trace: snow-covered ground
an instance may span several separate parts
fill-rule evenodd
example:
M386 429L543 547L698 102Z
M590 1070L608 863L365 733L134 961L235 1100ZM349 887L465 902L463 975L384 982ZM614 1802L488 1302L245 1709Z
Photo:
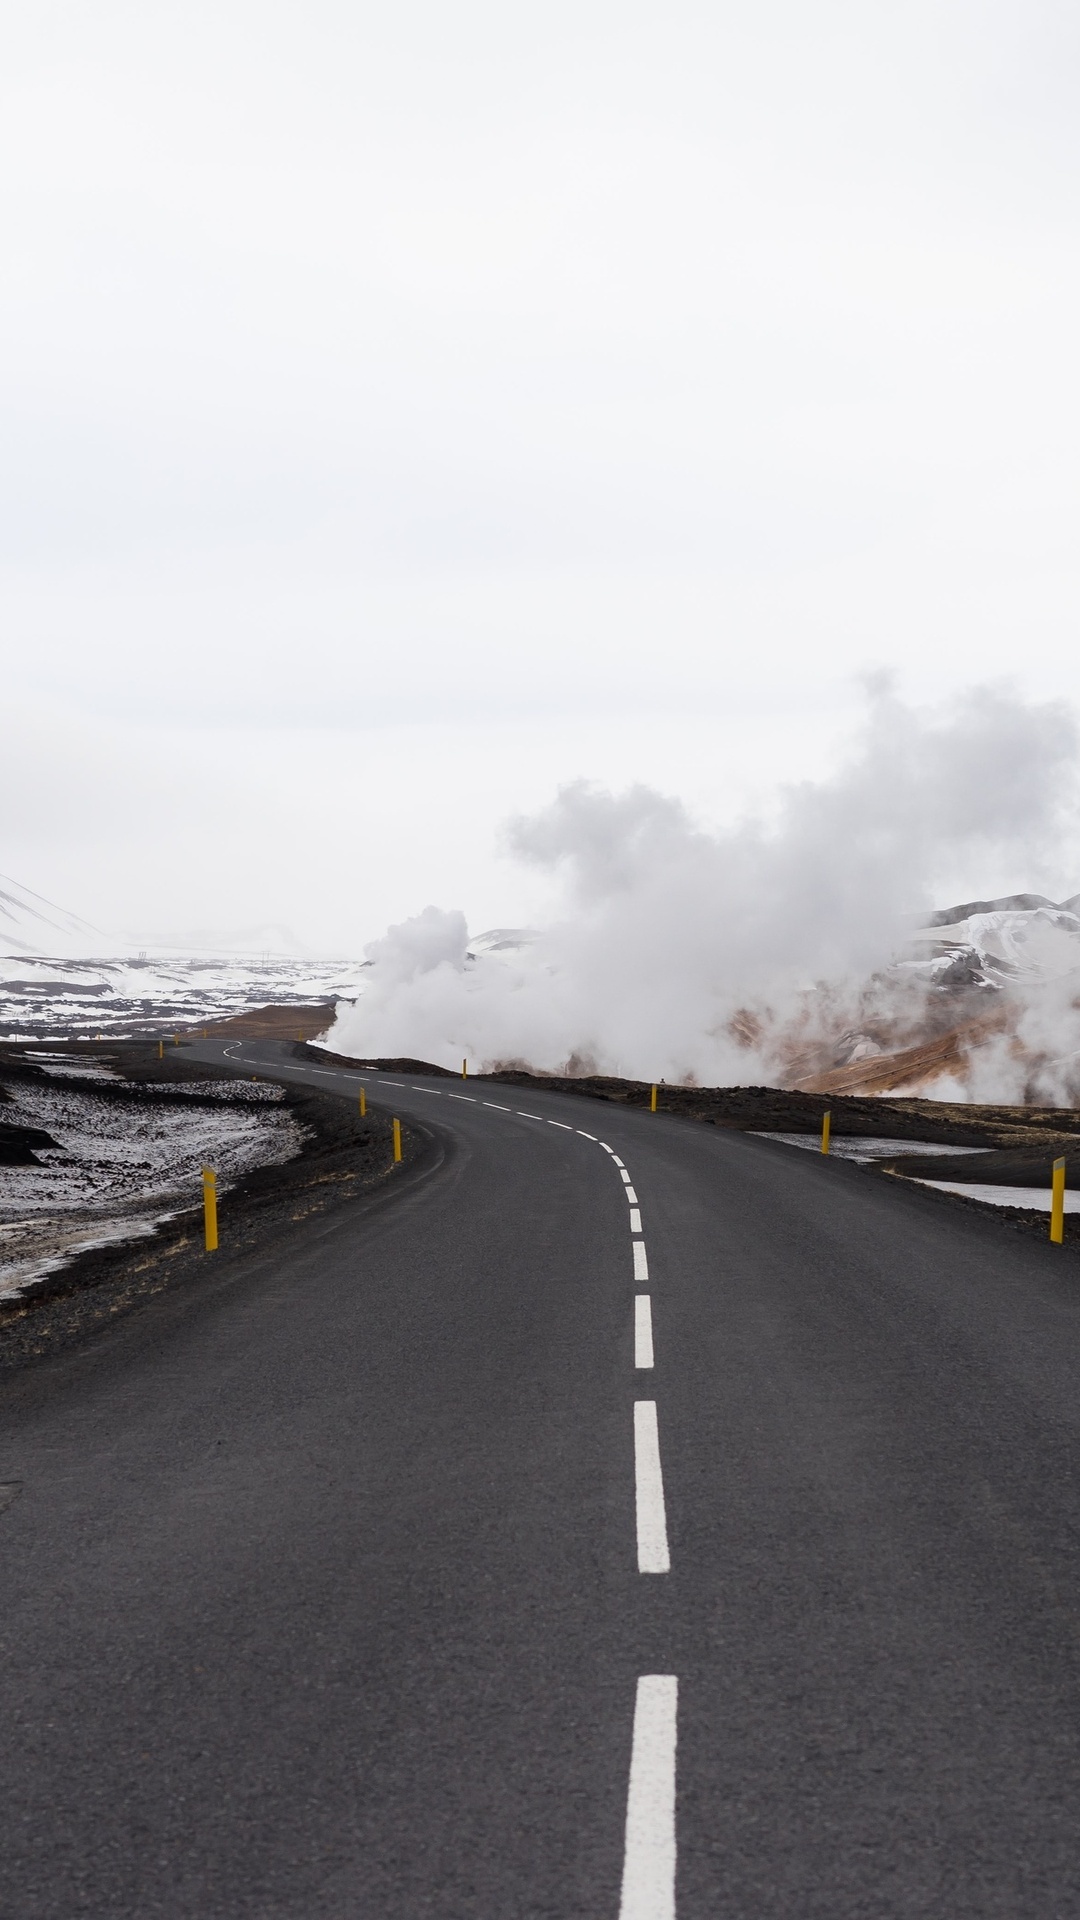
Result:
M269 1005L328 1003L328 1020L333 1018L333 1001L357 997L363 961L303 957L271 950L254 951L228 942L222 950L194 952L128 941L107 933L0 875L0 1038L34 1040L168 1033Z
M227 956L216 959L183 955L104 959L58 959L41 956L0 954L0 1039L21 1040L107 1037L124 1034L156 1034L186 1029L268 1005L307 1005L327 1000L327 1023L333 1019L333 1001L357 997L362 962L293 960L271 956Z
M148 1233L172 1212L201 1203L203 1165L215 1168L220 1193L251 1167L287 1162L301 1149L303 1133L283 1104L282 1090L259 1083L169 1083L161 1100L117 1093L105 1098L79 1086L10 1081L0 1113L5 1123L44 1129L58 1144L54 1149L34 1148L41 1165L0 1167L0 1297L10 1297L84 1248ZM195 1103L198 1095L213 1097L213 1108Z

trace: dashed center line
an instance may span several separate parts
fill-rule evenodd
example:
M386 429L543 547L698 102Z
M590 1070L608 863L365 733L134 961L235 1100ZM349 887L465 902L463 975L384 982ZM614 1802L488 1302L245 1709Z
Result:
M641 1675L637 1682L627 1806L624 1861L619 1920L675 1920L676 1831L675 1802L678 1679L673 1675ZM637 1400L634 1404L634 1455L637 1562L641 1574L661 1574L671 1571L656 1400ZM454 1099L570 1131L602 1147L618 1169L630 1210L634 1283L649 1282L649 1268L637 1195L624 1161L609 1144L581 1128L504 1104L432 1088L413 1086L407 1090ZM638 1372L655 1369L655 1352L651 1294L639 1293L634 1296L634 1367ZM378 1084L404 1090L408 1084L380 1078ZM320 1077L342 1077L327 1069L308 1069Z
M644 1294L635 1296L635 1369L652 1369L654 1365L654 1355L651 1304L651 1296Z
M637 1680L626 1820L624 1863L619 1920L675 1920L676 1839L675 1808L678 1679L671 1675L642 1675Z
M635 1469L638 1568L641 1573L668 1573L670 1567L656 1405L655 1401L637 1401L634 1407Z

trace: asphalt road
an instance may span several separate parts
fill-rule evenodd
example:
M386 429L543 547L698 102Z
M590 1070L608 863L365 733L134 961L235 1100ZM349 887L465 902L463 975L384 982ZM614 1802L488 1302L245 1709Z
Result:
M1080 1262L947 1200L773 1143L570 1097L370 1074L368 1099L432 1129L430 1152L391 1192L305 1222L265 1255L231 1263L224 1211L221 1277L192 1296L162 1298L87 1347L9 1382L0 1393L0 1482L21 1487L0 1514L1 1912L25 1920L81 1915L271 1920L678 1920L1080 1915ZM312 1077L269 1043L243 1043L253 1070ZM322 1071L314 1083L355 1096L361 1077Z

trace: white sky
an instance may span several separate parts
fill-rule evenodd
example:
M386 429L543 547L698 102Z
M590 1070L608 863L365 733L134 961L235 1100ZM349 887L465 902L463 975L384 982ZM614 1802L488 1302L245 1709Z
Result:
M1028 696L1079 698L1080 14L1063 4L782 0L429 4L7 0L0 10L0 338L4 751L0 764L3 869L89 918L146 942L285 926L309 950L349 951L428 900L465 909L473 929L541 912L536 879L498 855L498 823L580 774L616 786L644 777L719 822L785 777L823 772L857 719L857 674L886 665L919 701L1005 674Z

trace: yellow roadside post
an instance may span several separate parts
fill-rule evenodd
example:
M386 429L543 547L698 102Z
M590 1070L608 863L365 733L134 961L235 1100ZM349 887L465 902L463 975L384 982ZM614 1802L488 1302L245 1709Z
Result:
M467 1059L463 1059L462 1064L462 1078L467 1079Z
M401 1128L399 1119L394 1118L392 1123L393 1129L393 1159L395 1164L400 1163L402 1159L401 1136Z
M174 1032L173 1041L174 1045L177 1046L179 1045L179 1035Z
M218 1245L216 1178L214 1170L204 1167L202 1172L204 1195L204 1212L205 1246L206 1251L216 1250Z
M657 1087L654 1083L651 1088L650 1110L655 1113L657 1110Z
M366 1091L362 1086L359 1091L359 1111L360 1117L366 1117Z
M1064 1158L1059 1158L1053 1161L1052 1176L1052 1197L1050 1227L1050 1240L1059 1245L1063 1242L1065 1179L1066 1163Z
M831 1110L826 1110L823 1115L821 1141L821 1153L828 1155L830 1148L831 1116Z
M158 1058L163 1060L164 1050L164 1044L163 1040L159 1039L158 1046Z

